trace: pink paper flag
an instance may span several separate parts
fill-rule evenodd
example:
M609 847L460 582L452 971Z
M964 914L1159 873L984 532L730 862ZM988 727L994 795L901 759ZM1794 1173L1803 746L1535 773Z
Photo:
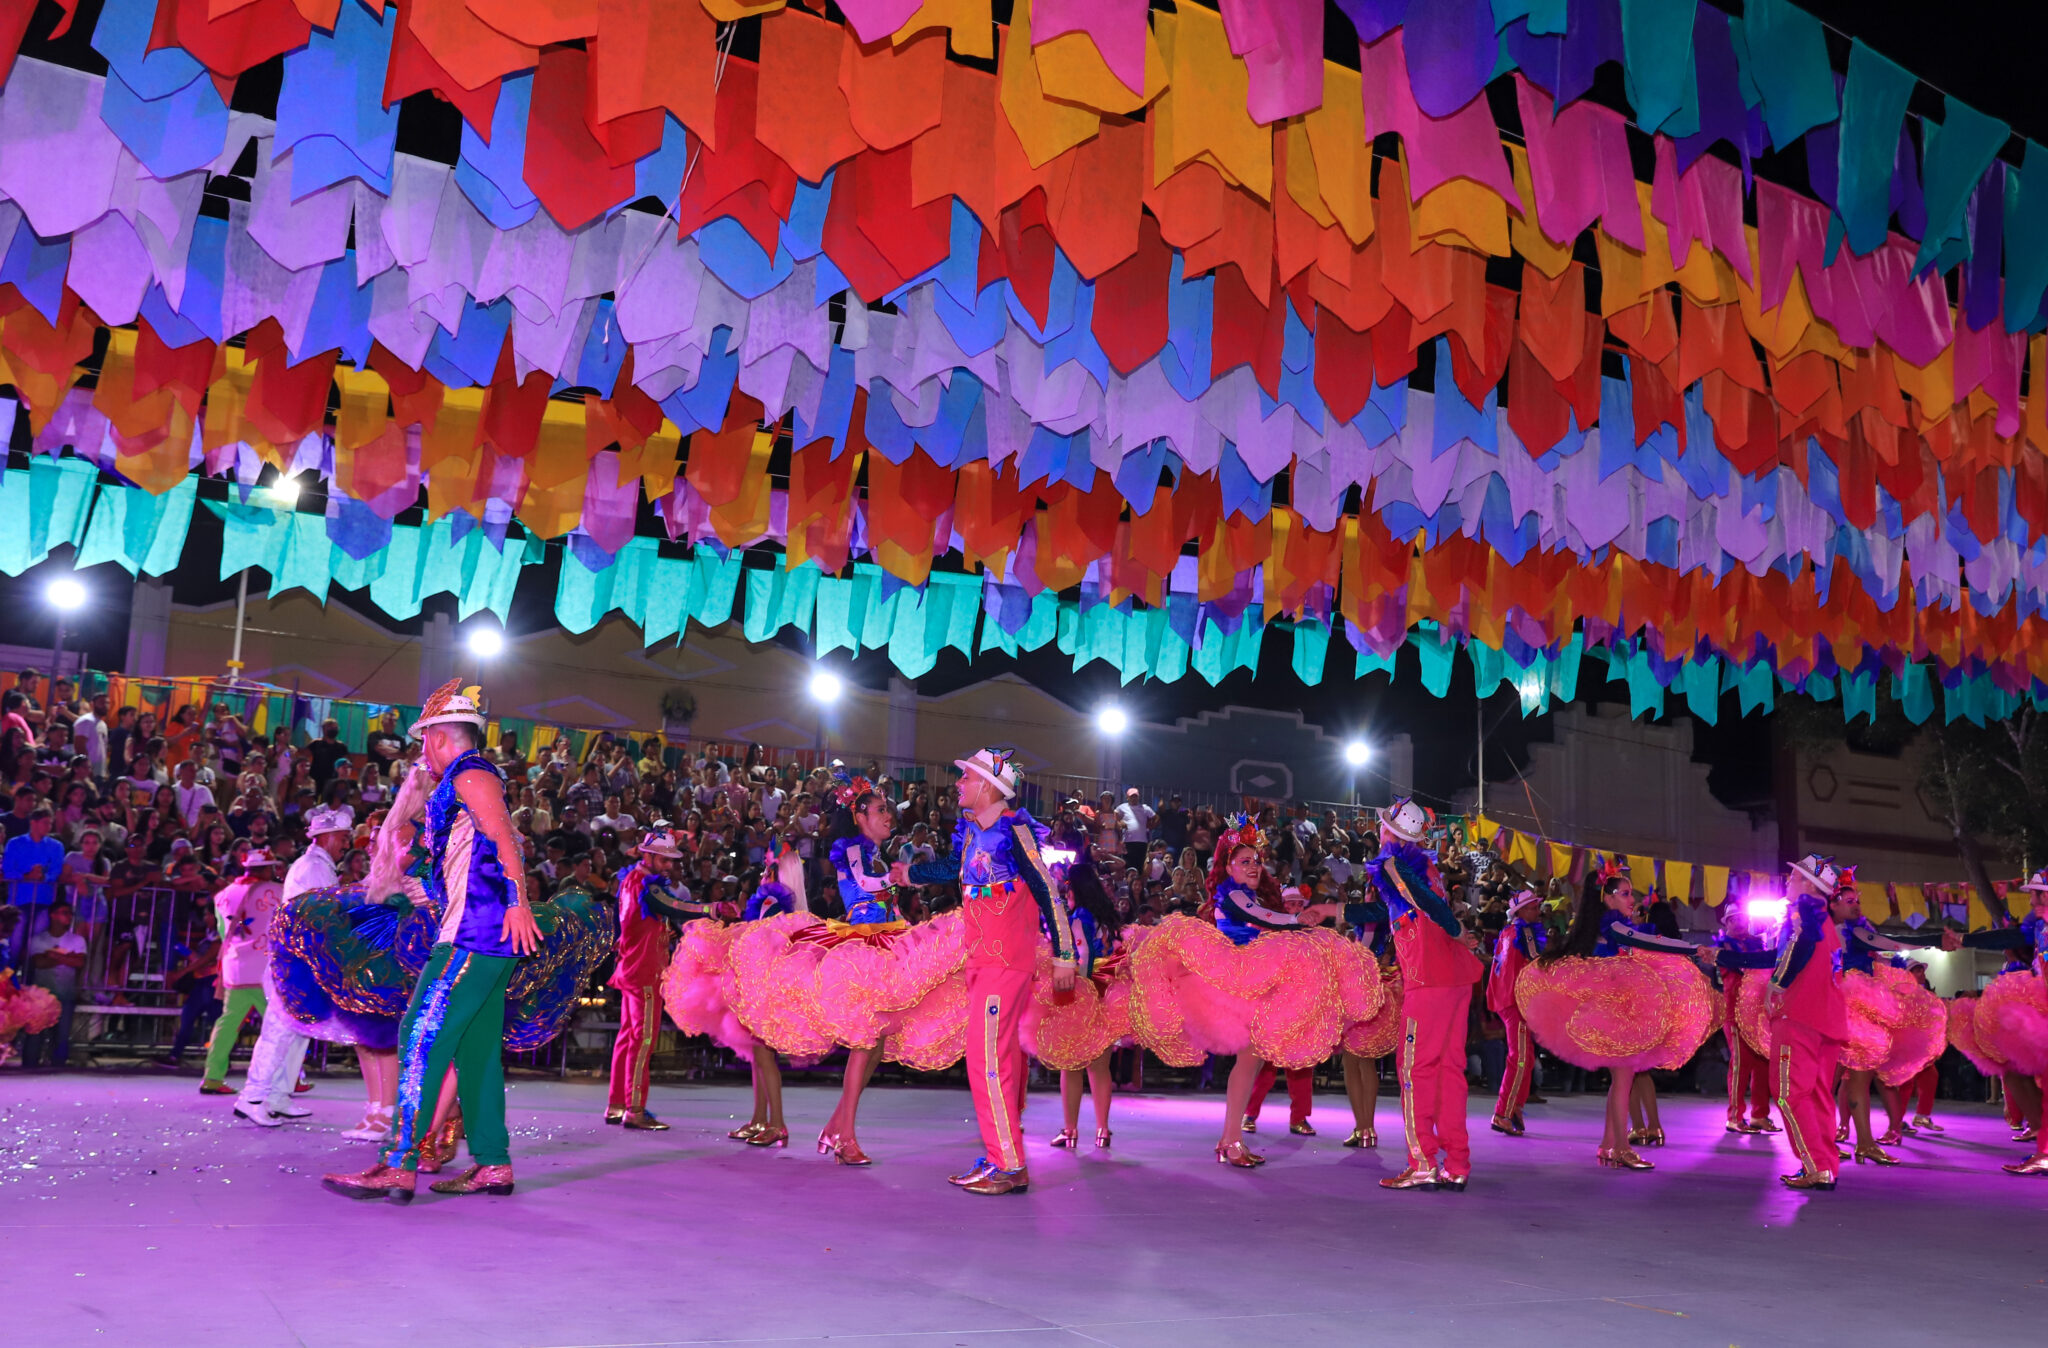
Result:
M1822 282L1828 211L1817 202L1790 189L1757 178L1756 183L1758 246L1761 280L1760 300L1764 311L1777 309L1784 301L1795 273L1804 270L1807 295L1818 317L1837 327L1831 311L1823 311L1824 296L1816 293Z
M639 478L632 478L622 483L618 481L619 455L616 450L603 450L590 460L581 525L600 549L616 554L632 536L639 495Z
M2025 357L2025 336L2007 332L2001 319L1994 317L1993 321L1981 330L1973 330L1966 324L1955 327L1954 390L1958 402L1980 387L1999 409L1995 425L1998 436L2016 436L2020 428L2020 376Z
M903 27L921 6L922 0L842 0L840 7L861 43L872 43L885 39Z
M1249 77L1247 108L1253 120L1263 125L1320 107L1323 89L1324 8L1320 0L1221 0L1220 8L1232 52L1244 59Z
M1742 188L1740 170L1733 164L1705 155L1681 174L1678 170L1675 145L1667 136L1655 137L1656 170L1651 197L1652 215L1667 227L1672 267L1683 267L1693 244L1699 242L1726 259L1745 282L1753 282L1742 218Z
M1366 140L1385 132L1398 134L1406 145L1411 199L1417 200L1452 178L1463 177L1495 190L1505 201L1518 201L1497 128L1485 101L1477 98L1447 118L1432 118L1415 105L1408 76L1402 32L1397 29L1374 43L1360 46Z
M1621 114L1582 99L1554 113L1552 98L1516 75L1517 96L1527 145L1537 214L1545 235L1560 243L1570 242L1598 219L1612 238L1639 252L1646 246L1626 136L1626 122Z
M1035 0L1031 10L1031 28L1034 46L1071 32L1088 34L1112 74L1136 94L1144 93L1144 66L1148 0Z

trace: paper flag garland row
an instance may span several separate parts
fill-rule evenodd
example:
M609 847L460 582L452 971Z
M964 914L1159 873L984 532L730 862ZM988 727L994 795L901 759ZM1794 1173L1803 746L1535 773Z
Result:
M565 630L584 632L615 611L640 628L648 645L680 635L692 620L711 628L739 619L744 637L761 643L790 628L810 637L819 653L881 649L908 678L928 673L946 648L968 656L1055 647L1080 666L1104 659L1127 681L1200 675L1213 684L1236 669L1257 670L1267 622L1273 567L1219 598L1204 598L1195 558L1185 559L1156 605L1116 602L1093 581L1067 596L982 575L934 570L919 585L906 585L872 563L855 563L845 575L828 575L812 561L795 567L746 567L743 553L706 540L687 557L664 556L654 539L633 539L603 567L588 566L575 548L562 561L554 612ZM1426 689L1447 693L1455 655L1463 648L1482 697L1509 683L1528 715L1576 698L1583 656L1605 660L1609 679L1627 685L1633 714L1662 714L1672 691L1696 714L1713 722L1724 693L1737 693L1742 711L1768 710L1778 689L1792 687L1824 701L1840 695L1846 717L1874 714L1878 679L1889 677L1897 700L1917 723L1936 711L1981 722L2011 715L2026 698L2048 707L2048 685L2037 679L2015 687L1986 672L1914 662L1775 671L1769 658L1735 661L1693 649L1667 660L1657 633L1637 635L1589 616L1579 631L1547 647L1526 642L1516 622L1487 639L1414 614L1442 604L1417 594L1431 567L1425 558L1404 591L1301 615L1290 623L1292 672L1310 685L1322 681L1331 636L1340 632L1356 651L1355 673L1390 672L1403 645L1413 648ZM356 556L329 538L336 517L207 500L202 504L222 520L221 576L255 568L271 577L271 594L302 587L324 601L332 587L361 591L394 619L415 617L427 596L453 594L463 618L487 609L505 618L521 571L542 559L542 541L515 529L494 533L453 514L427 526L394 525L383 545ZM100 483L86 460L39 460L0 479L0 571L16 575L64 544L74 546L81 566L113 562L140 573L161 574L180 564L198 479L161 495ZM1462 626L1491 602L1484 590L1465 590L1450 608ZM1362 626L1357 607L1370 608L1379 625Z

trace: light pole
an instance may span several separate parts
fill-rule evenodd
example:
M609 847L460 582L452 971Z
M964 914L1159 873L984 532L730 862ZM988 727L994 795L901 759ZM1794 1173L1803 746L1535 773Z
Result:
M242 656L248 594L248 567L239 573L235 624L231 656L228 662L230 683L240 684L245 666ZM258 488L255 495L273 508L289 512L295 511L300 492L300 485L296 478L280 475L269 486Z
M1101 707L1096 714L1096 725L1102 740L1099 752L1098 767L1103 780L1111 784L1113 789L1123 785L1121 742L1130 725L1129 716L1123 708L1111 702Z
M483 660L489 660L501 654L505 646L505 640L501 629L485 626L471 628L466 638L466 645L471 654Z
M61 577L50 582L46 590L46 599L57 612L55 635L51 657L48 696L53 699L56 682L60 676L62 656L67 634L67 623L69 615L83 607L88 597L85 586L74 577Z
M826 668L818 667L812 672L808 684L808 693L816 709L816 734L814 750L821 755L826 746L825 718L827 710L838 702L844 691L843 682L839 676Z
M1364 740L1354 739L1345 744L1343 750L1344 759L1350 770L1351 803L1355 808L1359 803L1358 778L1359 771L1368 763L1370 756L1370 747Z

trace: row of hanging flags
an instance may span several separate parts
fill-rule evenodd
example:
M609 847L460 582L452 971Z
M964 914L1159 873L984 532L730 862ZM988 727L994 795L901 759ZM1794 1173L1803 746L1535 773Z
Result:
M351 753L365 754L370 731L395 726L400 732L419 716L419 706L313 696L262 683L225 684L217 678L136 676L87 670L81 687L86 696L106 692L111 708L132 707L156 716L155 733L165 739L164 765L173 767L187 756L198 739L209 734L213 706L224 706L251 735L274 737L300 746L320 736L324 721L335 720L338 737ZM560 743L577 765L602 759L601 747L615 740L638 752L650 744L662 754L671 747L662 732L563 727L526 718L497 716L486 723L486 748L496 748L511 736L525 757L538 762ZM738 757L739 746L698 743L699 751ZM187 708L198 714L188 727L177 719ZM0 683L12 688L19 676L0 676Z
M1457 820L1455 826L1468 846L1485 845L1530 882L1566 879L1576 888L1589 873L1607 868L1627 874L1638 895L1656 895L1676 903L1702 903L1715 908L1752 897L1783 898L1783 871L1761 871L1692 862L1557 841L1480 815ZM1989 907L1973 885L1963 882L1896 883L1856 880L1866 914L1877 922L1900 921L1916 928L1929 921L1954 920L1975 928L2008 925L2014 917L2012 897L2023 914L2030 899L2020 878L1992 881L1993 905Z
M54 63L33 3L0 0L0 380L16 390L36 456L1 491L0 567L17 571L62 544L151 573L178 564L200 474L230 480L225 556L291 589L363 588L397 616L443 590L498 613L546 540L566 548L557 614L578 630L617 610L659 637L743 615L750 638L797 626L826 649L880 647L912 674L943 652L1058 648L1152 679L1255 667L1266 627L1291 629L1295 672L1314 682L1339 632L1364 673L1413 646L1433 687L1462 648L1487 690L1509 681L1539 710L1597 653L1640 711L1802 688L1866 712L1886 679L1913 715L1996 717L2048 692L2041 606L2048 589L2048 404L2020 392L2048 381L2048 163L2034 144L2007 160L2007 126L1948 98L1942 120L1907 118L1914 77L1858 41L1838 77L1819 21L1783 0L1749 0L1739 18L1691 0L1339 0L1357 43L1326 31L1322 0L1140 1L847 0L835 8L759 0L109 0L88 22L104 75ZM396 152L404 98L442 98L463 120L454 164ZM266 507L249 490L266 466L326 480L325 516ZM238 77L278 57L274 117L232 107ZM1752 175L1757 157L1801 145L1804 190ZM1603 63L1624 71L1626 110L1587 97ZM634 535L645 500L667 539Z

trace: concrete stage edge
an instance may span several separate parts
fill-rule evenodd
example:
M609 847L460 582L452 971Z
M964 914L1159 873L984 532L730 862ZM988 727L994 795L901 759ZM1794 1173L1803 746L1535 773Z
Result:
M1341 1095L1318 1096L1319 1138L1289 1138L1278 1093L1257 1143L1272 1163L1245 1173L1212 1162L1221 1095L1118 1098L1113 1149L1068 1155L1044 1145L1057 1126L1057 1097L1034 1093L1029 1110L1034 1185L1027 1195L988 1200L955 1193L942 1180L977 1154L965 1092L887 1088L869 1093L861 1137L876 1166L843 1170L808 1146L837 1093L792 1086L790 1149L753 1151L722 1136L749 1107L744 1086L657 1087L652 1103L675 1130L639 1135L600 1125L601 1085L521 1081L509 1096L519 1193L505 1199L423 1196L408 1208L347 1201L319 1190L318 1173L370 1164L374 1148L336 1136L360 1117L359 1087L345 1078L321 1081L310 1121L267 1132L229 1118L230 1099L198 1097L192 1077L8 1074L0 1087L0 1343L27 1345L622 1345L856 1340L863 1345L1113 1345L1117 1348L1191 1348L1227 1344L1789 1344L2037 1341L2048 1314L2048 1181L2011 1179L1996 1166L2020 1155L1994 1110L1943 1104L1944 1138L1907 1140L1900 1169L1847 1166L1836 1194L1795 1197L1775 1182L1789 1164L1783 1139L1727 1136L1718 1102L1683 1096L1663 1103L1670 1143L1644 1175L1595 1168L1599 1099L1567 1098L1530 1109L1531 1136L1512 1140L1486 1131L1486 1102L1473 1100L1475 1179L1466 1195L1386 1193L1373 1181L1400 1168L1399 1102L1381 1097L1379 1151L1340 1149L1350 1119Z

